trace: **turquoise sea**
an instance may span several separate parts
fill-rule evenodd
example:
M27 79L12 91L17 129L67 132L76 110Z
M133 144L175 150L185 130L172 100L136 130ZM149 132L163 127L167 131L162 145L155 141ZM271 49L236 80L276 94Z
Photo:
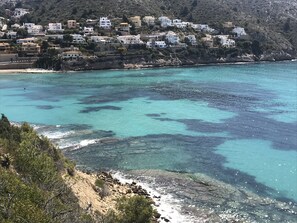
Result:
M160 205L161 212L173 222L231 222L237 219L247 222L297 222L297 62L271 63L212 66L205 66L190 68L176 68L133 70L119 70L63 73L25 74L0 74L0 113L4 113L12 121L16 123L26 121L34 125L36 130L52 139L68 156L75 160L81 168L95 170L112 170L120 177L137 179L145 187L149 186L154 192L161 194Z

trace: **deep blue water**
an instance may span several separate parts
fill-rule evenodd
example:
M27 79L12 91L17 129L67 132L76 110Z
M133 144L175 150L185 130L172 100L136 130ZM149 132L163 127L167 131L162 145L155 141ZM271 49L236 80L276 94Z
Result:
M102 71L56 74L38 74L0 75L0 112L5 114L11 121L20 122L26 121L36 125L37 130L51 138L63 149L67 155L76 160L79 165L95 169L132 170L163 170L177 173L201 174L224 183L253 192L259 196L273 198L293 204L297 202L297 62L292 62L258 64L213 66L190 68Z

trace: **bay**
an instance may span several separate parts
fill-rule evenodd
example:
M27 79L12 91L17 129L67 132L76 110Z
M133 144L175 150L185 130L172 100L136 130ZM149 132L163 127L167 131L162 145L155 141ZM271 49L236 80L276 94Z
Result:
M190 222L200 222L203 211L196 211L202 207L226 214L229 209L237 213L240 209L229 202L235 201L243 206L242 217L252 221L267 218L269 222L277 221L278 217L292 223L296 214L289 212L276 212L280 205L289 205L288 210L295 210L297 197L297 62L292 62L271 63L158 69L100 71L69 73L0 75L0 112L5 114L11 120L18 123L26 121L34 125L38 132L49 137L63 149L66 155L76 160L78 165L85 168L121 171L126 177L137 178L152 185L167 195L170 194L179 201L180 212L184 214L191 213ZM220 191L224 191L224 206L211 195L209 201L203 203L201 199L205 194L198 191L201 180L210 184ZM259 205L267 199L271 199L267 209L263 208L260 215L240 201L243 195L230 197L234 189L240 194L243 190L257 201L253 205ZM218 222L219 215L213 215L212 222ZM175 191L172 187L173 181L177 182ZM200 194L200 198L195 195Z

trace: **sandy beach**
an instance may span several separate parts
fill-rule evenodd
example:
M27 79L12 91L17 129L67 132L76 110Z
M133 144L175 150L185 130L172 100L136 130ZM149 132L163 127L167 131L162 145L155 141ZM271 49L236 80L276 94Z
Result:
M42 69L0 69L0 74L11 74L28 73L56 73L57 71Z

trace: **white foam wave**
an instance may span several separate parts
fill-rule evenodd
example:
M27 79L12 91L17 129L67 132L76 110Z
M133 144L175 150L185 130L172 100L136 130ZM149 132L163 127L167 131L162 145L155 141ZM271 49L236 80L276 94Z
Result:
M56 71L52 70L43 69L33 68L29 68L27 69L26 69L22 72L27 73L56 73Z
M170 194L165 194L167 193L156 186L156 188L152 188L153 185L150 184L150 185L144 182L137 182L137 185L141 186L144 189L149 193L151 197L154 200L156 209L161 215L159 223L166 223L165 219L167 219L172 223L188 223L199 222L195 220L194 220L192 216L187 216L181 213L181 208L182 206L181 201L175 198ZM113 175L113 177L119 180L123 184L127 183L131 184L134 180L127 178L123 173L119 172L115 172L111 174Z
M56 131L44 131L46 132L42 132L42 134L50 139L59 139L64 138L75 133L74 131L68 131L64 132Z
M90 145L95 144L101 141L99 140L101 139L85 139L87 140L82 140L78 142L72 141L74 140L68 141L62 141L58 142L59 148L62 149L70 148L72 150L77 150Z
M88 139L80 141L79 145L82 147L83 147L93 144L97 143L99 140L95 139Z
M55 128L50 128L49 130L47 126L41 125L31 124L35 130L37 130L40 134L45 136L56 143L60 149L64 149L68 148L72 150L75 150L100 142L100 139L86 139L78 141L77 138L79 138L85 134L87 134L92 133L88 130L75 130L62 131L61 127L63 126L59 125L51 126Z

